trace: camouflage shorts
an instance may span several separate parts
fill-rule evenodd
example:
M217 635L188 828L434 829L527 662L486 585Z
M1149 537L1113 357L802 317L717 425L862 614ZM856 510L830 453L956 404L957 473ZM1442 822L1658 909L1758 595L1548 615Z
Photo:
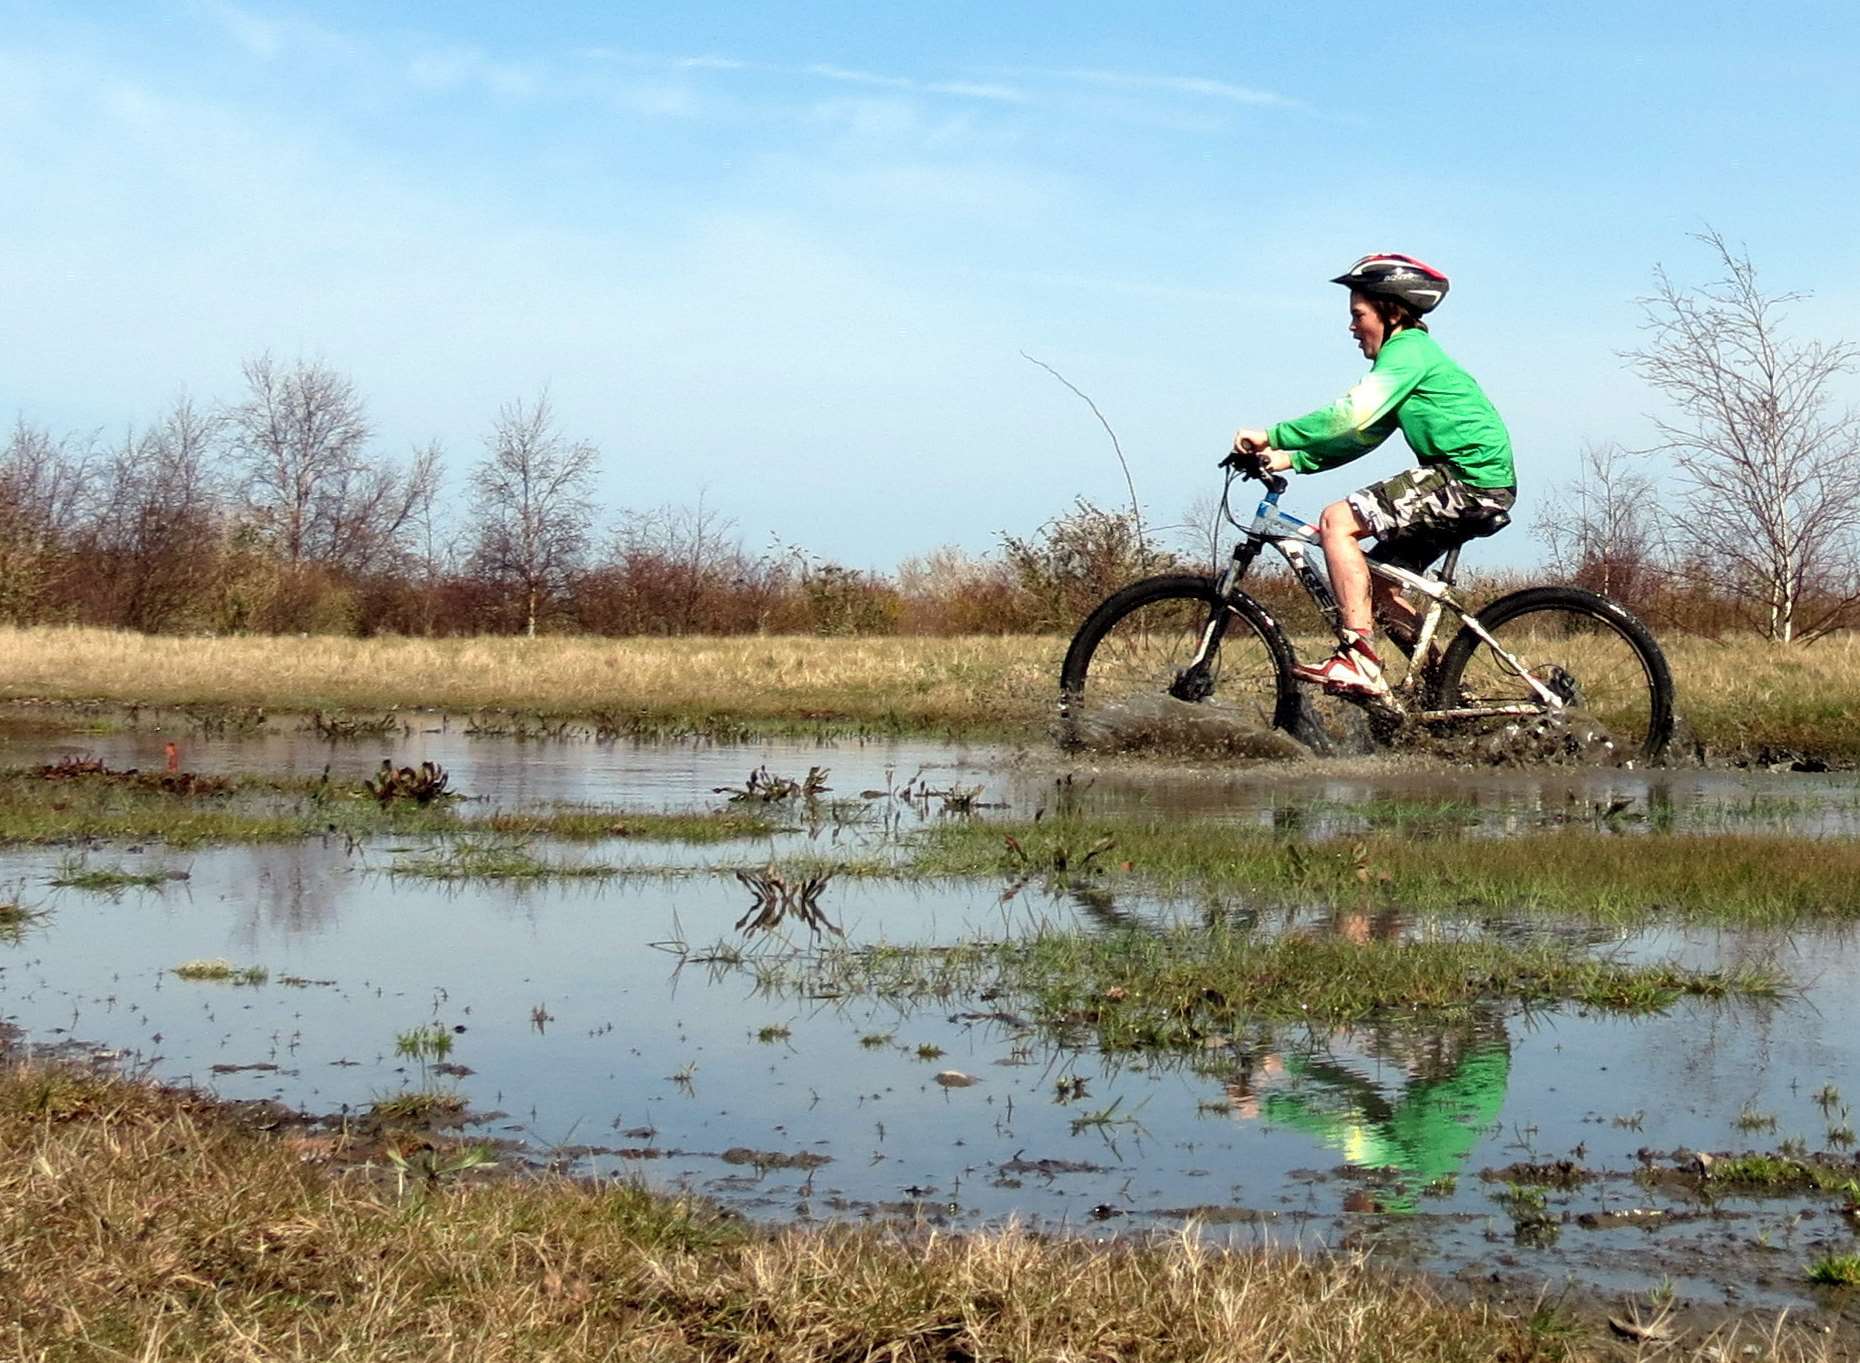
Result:
M1420 572L1439 556L1471 539L1495 533L1509 523L1515 488L1476 488L1460 481L1446 468L1438 465L1413 469L1349 495L1347 501L1378 541L1369 557Z

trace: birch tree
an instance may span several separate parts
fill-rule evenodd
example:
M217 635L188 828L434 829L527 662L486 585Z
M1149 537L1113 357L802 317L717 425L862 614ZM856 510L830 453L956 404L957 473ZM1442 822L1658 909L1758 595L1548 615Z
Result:
M299 361L287 368L262 355L244 362L247 398L227 415L230 438L248 516L264 531L278 557L293 568L312 563L360 574L385 565L399 551L422 506L433 494L438 474L437 459L427 451L417 451L409 468L401 469L368 449L373 434L362 398L348 377L319 361Z
M1713 230L1696 237L1712 254L1722 277L1701 287L1685 288L1657 269L1654 294L1642 299L1646 344L1626 356L1645 380L1673 403L1671 413L1655 420L1661 439L1655 451L1669 456L1684 489L1676 533L1750 609L1755 623L1774 641L1810 640L1845 622L1860 599L1860 422L1851 408L1841 406L1835 384L1860 361L1860 349L1848 342L1801 341L1787 336L1785 308L1803 295L1762 293L1753 263Z
M539 616L562 591L586 554L593 511L590 488L600 455L592 443L570 440L558 429L546 391L532 403L517 400L501 408L486 439L487 455L472 475L475 494L474 559L477 570L514 592L529 636L535 637Z

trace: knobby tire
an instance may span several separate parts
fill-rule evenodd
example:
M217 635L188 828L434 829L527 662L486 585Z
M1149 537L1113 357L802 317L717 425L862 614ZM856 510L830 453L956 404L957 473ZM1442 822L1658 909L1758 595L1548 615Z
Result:
M1175 673L1189 662L1198 643L1200 631L1218 609L1226 613L1221 645L1210 661L1210 693L1200 698L1242 706L1248 715L1281 730L1293 731L1300 711L1291 648L1279 626L1259 604L1241 592L1222 602L1211 578L1179 573L1145 579L1119 590L1099 605L1079 628L1068 649L1061 673L1062 705L1067 713L1082 700L1093 705L1139 696L1167 695Z
M1624 756L1647 763L1657 761L1670 741L1674 725L1673 683L1665 655L1643 623L1619 605L1595 593L1572 587L1537 587L1515 592L1488 605L1475 616L1480 625L1526 662L1541 681L1553 665L1582 696L1585 708L1620 738ZM1536 699L1520 678L1507 675L1471 627L1462 627L1444 654L1428 707L1443 710L1479 700ZM1585 650L1609 649L1619 660L1604 673L1598 663L1584 676ZM1624 665L1630 654L1639 674ZM1620 647L1607 643L1610 635Z

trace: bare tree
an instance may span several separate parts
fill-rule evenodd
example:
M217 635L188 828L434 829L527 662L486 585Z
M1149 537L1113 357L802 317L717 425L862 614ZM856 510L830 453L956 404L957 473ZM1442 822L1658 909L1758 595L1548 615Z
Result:
M1774 641L1810 640L1843 622L1860 599L1860 419L1836 405L1835 380L1860 361L1860 349L1846 342L1797 341L1784 337L1782 308L1802 295L1766 295L1759 289L1756 268L1717 232L1708 230L1696 238L1711 250L1724 275L1703 287L1686 289L1657 269L1655 293L1641 300L1647 344L1625 356L1651 385L1675 404L1674 416L1658 420L1662 451L1670 455L1686 484L1686 505L1676 528L1693 551L1713 565L1727 587L1752 606L1756 621Z
M1544 543L1557 573L1603 594L1625 600L1633 597L1646 573L1662 556L1653 480L1634 466L1633 457L1615 442L1583 445L1580 471L1574 482L1552 493L1539 512L1532 530Z
M0 450L0 617L25 622L35 619L56 580L72 561L73 539L87 514L94 464L90 440L53 437L47 429L28 424L22 416Z
M560 591L586 553L593 510L589 492L599 455L592 443L569 440L557 429L546 390L530 405L519 399L501 408L486 439L487 456L474 472L473 486L479 500L475 509L474 558L477 570L520 593L528 636L535 637L539 614Z
M700 488L696 506L665 505L652 510L624 512L612 536L611 563L629 577L653 577L656 626L680 635L714 622L720 599L728 595L744 573L745 559L735 522L707 502L707 489Z
M222 418L197 408L185 395L174 402L159 424L140 435L129 434L104 464L98 480L95 515L86 540L86 551L108 567L108 617L116 624L149 631L180 625L189 611L202 603L217 567L218 531L222 509L222 480L214 462Z
M229 413L231 447L238 464L247 512L266 533L279 556L293 568L310 562L362 574L396 553L422 502L432 499L439 468L431 450L416 451L411 467L404 471L368 453L372 433L365 407L351 380L322 362L301 360L286 369L262 354L244 362L248 398Z

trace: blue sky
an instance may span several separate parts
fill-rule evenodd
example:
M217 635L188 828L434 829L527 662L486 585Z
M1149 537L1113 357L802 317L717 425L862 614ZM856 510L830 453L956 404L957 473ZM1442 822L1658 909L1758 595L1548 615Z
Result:
M438 437L460 487L498 403L549 387L565 430L601 446L603 514L706 499L757 549L771 535L856 566L884 568L946 542L981 551L1083 498L1123 501L1123 475L1089 410L1018 352L1044 358L1095 399L1120 436L1150 518L1180 521L1236 428L1294 416L1337 395L1362 371L1331 274L1372 248L1420 254L1455 279L1434 333L1482 382L1512 427L1523 485L1521 524L1588 439L1646 443L1655 401L1621 363L1654 265L1702 282L1711 263L1687 235L1708 223L1749 248L1767 287L1812 292L1792 313L1803 334L1860 335L1860 19L1850 4L1000 6L257 3L23 4L0 1L0 411L74 431L146 422L181 390L205 400L235 399L243 355L316 356L351 374L367 397L385 455ZM1405 462L1400 442L1298 490L1310 508ZM1539 549L1520 527L1481 552L1498 561L1532 562Z

